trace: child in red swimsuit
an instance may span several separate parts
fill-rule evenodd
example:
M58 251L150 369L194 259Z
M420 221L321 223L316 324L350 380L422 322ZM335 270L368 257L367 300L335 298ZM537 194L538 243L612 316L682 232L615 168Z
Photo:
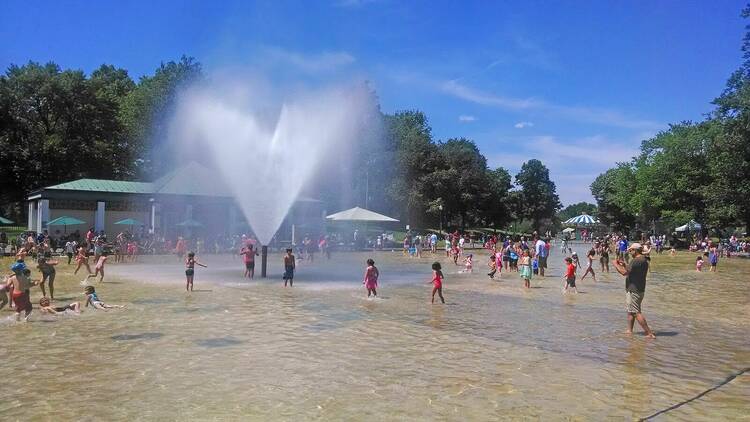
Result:
M437 293L440 299L443 304L445 303L442 293L442 288L443 274L441 270L441 266L439 262L435 262L432 264L433 276L432 281L431 281L433 285L431 303L435 304L434 303L435 293Z

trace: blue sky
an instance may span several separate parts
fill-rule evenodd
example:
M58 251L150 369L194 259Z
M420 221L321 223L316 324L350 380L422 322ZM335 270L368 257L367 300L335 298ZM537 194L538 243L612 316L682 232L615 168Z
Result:
M160 61L173 60L184 54L196 57L210 72L232 67L251 69L279 83L309 85L366 79L377 89L384 112L416 108L427 113L436 139L464 136L476 141L492 166L503 165L514 175L524 160L540 158L550 169L564 204L591 199L588 186L597 175L618 161L626 161L637 151L640 141L681 120L699 120L712 109L710 101L721 92L730 73L741 64L740 46L745 24L739 16L743 1L485 1L469 2L366 0L233 2L177 1L27 1L5 0L0 15L0 65L53 60L65 68L77 68L89 72L105 62L128 69L133 77L152 73Z

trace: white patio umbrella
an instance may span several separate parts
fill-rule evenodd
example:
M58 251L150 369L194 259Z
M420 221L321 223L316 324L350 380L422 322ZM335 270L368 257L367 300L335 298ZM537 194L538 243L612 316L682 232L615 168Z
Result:
M598 220L592 216L585 214L581 214L581 215L573 217L563 222L564 224L581 225L590 225L597 224Z
M334 221L349 221L372 222L398 222L399 220L359 207L355 207L350 209L326 216L326 219Z
M690 220L686 225L680 226L676 228L675 229L676 232L683 232L689 230L701 230L702 226L694 220Z

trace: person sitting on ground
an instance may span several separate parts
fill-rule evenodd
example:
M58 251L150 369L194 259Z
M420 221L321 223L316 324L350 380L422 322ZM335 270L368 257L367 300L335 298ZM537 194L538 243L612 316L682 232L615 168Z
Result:
M63 313L65 313L69 310L77 314L81 313L81 306L79 302L73 302L63 307L52 307L49 299L45 297L40 300L39 304L40 306L41 312L56 315Z

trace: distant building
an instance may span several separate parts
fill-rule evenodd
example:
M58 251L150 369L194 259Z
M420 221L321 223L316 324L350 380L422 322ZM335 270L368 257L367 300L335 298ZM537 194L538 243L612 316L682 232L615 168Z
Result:
M123 231L155 233L169 238L181 234L201 234L205 236L224 234L250 233L249 226L233 197L225 186L216 182L216 174L197 163L193 162L181 167L153 182L139 182L93 179L81 179L43 188L32 192L28 196L28 229L38 232L48 230L51 234L58 230L70 232L78 229L83 232L90 227L110 233ZM291 240L293 224L315 234L323 229L325 212L321 201L308 198L298 198L277 234L278 240ZM59 226L47 227L47 223L61 216L69 216L84 221L87 225L63 227ZM114 223L130 218L142 222L141 226L122 226Z

